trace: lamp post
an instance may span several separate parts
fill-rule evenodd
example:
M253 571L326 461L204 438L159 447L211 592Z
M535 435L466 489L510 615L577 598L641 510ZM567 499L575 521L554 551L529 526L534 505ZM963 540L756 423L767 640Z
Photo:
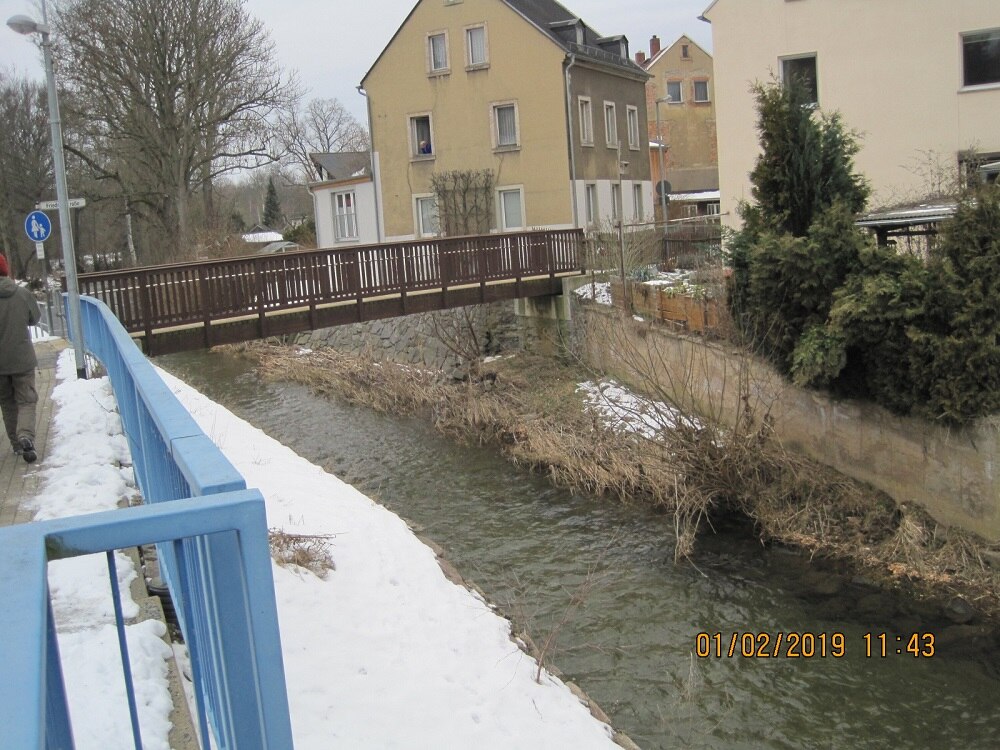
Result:
M16 15L7 20L7 25L21 35L40 34L46 79L54 167L63 259L66 275L69 304L69 316L74 349L77 377L86 380L86 363L84 353L78 282L66 177L62 132L50 44L50 28L46 21L46 7L43 0L42 6L43 22L39 23L24 15Z
M656 121L656 127L659 157L659 180L656 191L660 194L661 212L664 230L664 236L667 236L668 226L667 202L665 179L664 146L661 128L660 107L660 103L668 103L672 101L671 97L669 95L655 99Z

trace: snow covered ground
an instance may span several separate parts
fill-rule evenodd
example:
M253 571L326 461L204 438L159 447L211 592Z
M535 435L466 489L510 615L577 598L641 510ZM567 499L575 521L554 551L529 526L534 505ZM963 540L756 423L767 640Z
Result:
M266 497L269 526L297 534L329 535L335 569L323 580L304 570L273 567L295 748L583 748L614 747L611 728L596 720L561 681L545 672L535 682L536 663L511 641L510 626L478 596L446 579L431 552L395 515L168 374L163 379L248 482ZM51 563L50 577L78 749L110 750L132 747L113 625L110 594L103 555ZM71 349L61 354L53 397L56 406L41 490L34 503L39 520L109 509L135 491L126 448L108 379L76 380ZM167 748L169 703L165 661L170 655L161 623L152 621L128 627L145 748ZM121 554L117 564L125 598L135 570ZM126 616L136 613L136 604L124 601Z

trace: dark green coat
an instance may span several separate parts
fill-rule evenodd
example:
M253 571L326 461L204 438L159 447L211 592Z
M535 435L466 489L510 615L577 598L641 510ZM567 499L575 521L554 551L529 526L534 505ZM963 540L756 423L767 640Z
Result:
M37 362L28 327L37 324L40 318L40 312L37 302L31 292L17 284L10 277L0 277L0 375L20 374L35 369Z

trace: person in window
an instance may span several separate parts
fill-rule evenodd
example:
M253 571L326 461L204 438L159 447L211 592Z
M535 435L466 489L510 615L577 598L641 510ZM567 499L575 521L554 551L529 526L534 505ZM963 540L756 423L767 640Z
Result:
M431 144L426 140L420 140L418 152L420 154L432 154Z

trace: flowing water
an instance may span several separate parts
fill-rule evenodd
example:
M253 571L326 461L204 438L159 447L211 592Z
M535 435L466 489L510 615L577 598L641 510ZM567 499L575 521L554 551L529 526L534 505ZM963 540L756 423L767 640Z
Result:
M548 659L603 707L615 725L644 748L1000 748L1000 662L994 649L969 646L977 625L956 625L928 605L879 592L835 571L819 571L797 555L762 548L743 530L729 530L700 540L694 564L673 564L673 531L669 517L574 495L513 467L492 450L459 445L440 436L421 420L380 415L321 397L298 385L263 383L245 362L215 351L159 358L157 363L316 464L377 499L443 548L451 562L505 612L528 624L537 645L549 642Z

